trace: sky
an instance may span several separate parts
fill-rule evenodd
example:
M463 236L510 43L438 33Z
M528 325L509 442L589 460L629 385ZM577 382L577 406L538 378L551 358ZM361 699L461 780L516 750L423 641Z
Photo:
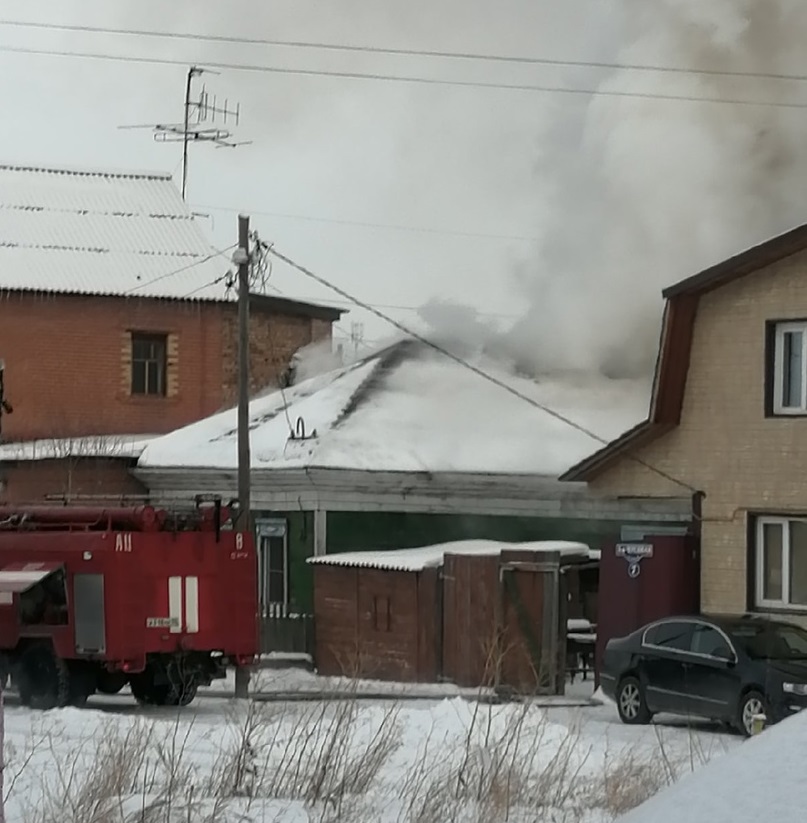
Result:
M513 354L539 368L590 368L613 372L647 371L655 356L663 286L802 221L805 202L798 176L804 171L807 110L662 100L658 95L807 103L804 82L639 71L333 52L325 50L29 29L6 25L11 20L359 45L525 56L554 60L772 72L807 70L796 35L805 13L793 0L768 0L761 16L751 0L661 0L651 5L634 0L389 0L277 1L147 0L39 0L26 6L0 1L0 84L6 113L0 157L7 162L173 172L180 183L180 145L155 143L149 130L120 127L181 120L186 65L225 62L297 69L344 71L600 91L600 95L407 83L230 70L202 77L210 93L240 103L241 121L234 136L252 143L233 149L191 146L187 198L217 248L235 243L238 211L247 212L262 238L290 257L408 325L424 322L414 309L434 300L458 305L430 307L430 322L482 336L515 327L507 341ZM270 291L322 301L340 299L280 263L273 265ZM7 48L87 52L179 61L179 66L13 53ZM355 309L340 322L339 335L359 321L368 342L387 335L386 324Z

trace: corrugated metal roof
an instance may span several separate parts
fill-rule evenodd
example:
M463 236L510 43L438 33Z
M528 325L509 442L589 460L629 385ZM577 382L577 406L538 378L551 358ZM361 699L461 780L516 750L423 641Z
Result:
M502 551L557 552L563 556L594 559L599 559L599 553L582 543L567 541L540 541L517 543L510 543L480 539L459 541L407 549L349 552L317 556L307 558L308 564L369 568L381 570L416 572L443 565L445 554L469 556L499 556Z
M229 256L215 253L168 175L61 170L42 167L0 165L0 290L32 290L50 292L221 300L228 298L224 282L211 283L231 269Z
M71 457L100 458L114 458L133 459L139 457L147 446L157 435L125 435L114 435L84 436L72 438L56 438L13 442L0 444L0 461L30 461L60 459Z
M554 478L591 451L595 438L483 380L472 371L421 346L398 343L400 357L392 357L390 348L373 354L362 361L301 381L282 391L270 390L249 402L252 471L256 472L305 467L413 473L434 472L541 475ZM486 357L474 362L488 374L541 406L548 407L605 440L611 440L647 413L648 380L618 380L587 373L553 376L533 381L514 374L509 364ZM237 469L237 409L231 409L170 433L147 446L138 464L143 469ZM290 437L290 424L302 418L307 438Z

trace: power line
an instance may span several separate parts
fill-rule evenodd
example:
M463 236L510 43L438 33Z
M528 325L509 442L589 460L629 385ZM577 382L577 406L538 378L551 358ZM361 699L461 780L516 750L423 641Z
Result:
M229 272L222 275L200 286L181 296L179 299L183 300L189 298L200 291L218 284L227 279Z
M339 44L316 41L299 41L223 35L212 35L189 32L170 32L155 30L129 29L69 24L33 22L13 20L0 20L0 26L97 34L115 35L240 45L249 45L395 56L418 57L566 68L589 68L594 69L640 71L686 75L718 76L757 79L796 81L807 81L807 75L735 70L699 69L651 64L641 64L599 61L578 61L518 55L507 55L477 52L465 52Z
M402 332L479 376L490 383L580 432L603 445L608 445L612 442L602 437L550 407L532 398L440 345L411 330L404 325L308 269L276 250L273 246L269 246L266 251L307 277L324 286L349 301L389 323ZM698 491L689 484L646 462L633 455L625 455L630 459L670 482L694 493Z
M720 97L694 97L690 95L666 93L650 93L565 87L522 83L507 83L487 81L456 80L407 75L397 75L351 71L318 70L205 60L205 66L222 70L313 77L405 83L426 86L439 86L571 95L576 96L645 99L721 105L738 105L764 108L807 109L807 103L793 103L781 101L757 101ZM1 45L0 52L8 53L111 61L144 65L158 65L187 66L187 61L181 59L118 55L96 52L81 52L50 49L39 49Z
M465 238L497 239L511 241L539 242L540 238L524 235L511 235L436 228L372 222L304 215L289 213L248 210L250 214L269 217L316 222L330 224L354 226L366 228L375 228L420 233L454 236ZM235 213L243 210L230 207L196 204L192 208Z
M219 250L215 250L209 255L170 272L158 276L150 280L135 286L121 293L126 295L143 288L145 288L153 284L177 275L188 270L205 263L217 256L223 256L228 251L233 249L237 243L224 249ZM193 292L201 290L196 288Z
M415 306L388 304L371 303L367 303L375 309L383 309L405 311L420 312L425 306ZM480 311L474 308L473 310L477 315L485 317L493 317L505 319L518 319L524 316L521 314L512 314ZM306 302L317 299L313 298L294 296L290 296L271 283L265 284L280 296L290 300L302 302ZM327 304L337 306L353 306L357 304L354 300L329 300Z
M376 309L383 309L396 311L419 312L428 307L428 304L419 306L394 304L372 303L367 304ZM522 314L515 314L481 311L472 307L476 315L483 317L497 318L514 320L522 317ZM356 302L345 300L329 300L327 304L337 306L354 306ZM287 298L293 300L304 301L316 298L309 298L292 296ZM276 287L272 287L279 292Z

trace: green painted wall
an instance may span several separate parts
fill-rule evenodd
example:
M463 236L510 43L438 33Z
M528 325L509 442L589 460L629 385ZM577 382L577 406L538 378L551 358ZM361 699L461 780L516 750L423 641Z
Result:
M376 513L329 512L327 516L327 553L380 549L407 548L466 539L490 539L511 542L542 540L568 540L584 542L597 549L605 541L618 539L621 524L613 521L576 520L526 517L508 517L466 514Z
M313 572L306 559L314 554L314 512L300 510L292 512L256 512L254 516L255 520L266 518L286 519L287 525L287 540L289 571L289 605L292 609L296 608L303 612L309 612L313 607Z

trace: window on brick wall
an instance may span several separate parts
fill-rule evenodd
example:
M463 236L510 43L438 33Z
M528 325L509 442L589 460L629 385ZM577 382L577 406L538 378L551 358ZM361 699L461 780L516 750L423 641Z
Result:
M803 611L807 610L807 518L759 517L756 524L755 555L756 567L755 604L759 608L789 609Z
M131 354L131 391L133 395L166 396L167 351L167 335L149 334L133 332L131 336L132 349Z
M807 415L807 321L769 323L768 370L768 411L774 415Z

